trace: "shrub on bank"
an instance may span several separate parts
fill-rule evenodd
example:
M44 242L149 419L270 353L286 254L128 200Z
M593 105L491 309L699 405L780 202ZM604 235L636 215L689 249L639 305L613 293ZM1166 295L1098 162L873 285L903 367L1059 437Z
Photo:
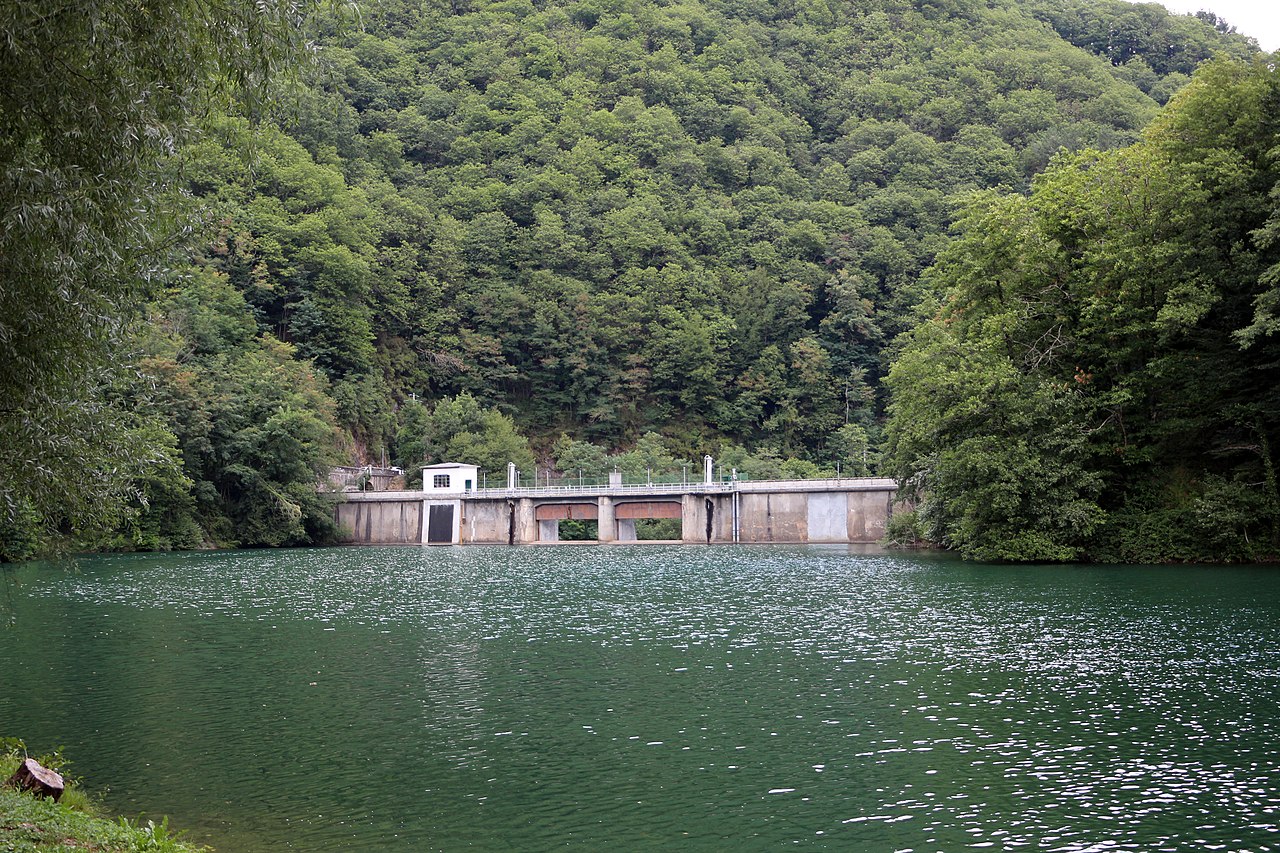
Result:
M86 850L101 853L196 853L209 850L182 842L168 827L167 818L158 823L140 818L135 822L123 817L112 820L102 817L98 804L65 772L68 763L57 753L36 758L42 765L62 773L67 788L58 802L48 798L43 799L4 784L16 771L27 754L21 741L0 740L0 847L9 852Z

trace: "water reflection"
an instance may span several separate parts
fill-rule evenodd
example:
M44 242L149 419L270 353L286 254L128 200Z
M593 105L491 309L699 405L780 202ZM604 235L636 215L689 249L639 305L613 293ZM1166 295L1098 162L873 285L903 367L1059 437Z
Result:
M112 803L129 810L164 811L225 850L475 849L804 847L846 850L1052 850L1271 849L1276 843L1280 577L1267 570L1210 568L995 567L830 549L719 548L363 549L114 557L83 561L79 574L29 567L12 599L16 628L0 634L0 720L36 745L66 744L82 773L112 787Z

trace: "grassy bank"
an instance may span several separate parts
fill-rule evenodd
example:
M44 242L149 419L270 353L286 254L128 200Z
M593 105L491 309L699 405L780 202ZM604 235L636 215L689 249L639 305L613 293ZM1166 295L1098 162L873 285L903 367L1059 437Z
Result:
M195 853L209 850L176 840L164 819L158 824L148 820L110 819L103 816L96 802L62 770L67 787L59 802L36 798L30 794L3 785L14 773L25 756L20 747L12 750L6 743L0 756L0 852L15 853L58 851L97 851L101 853L131 853L143 851L150 853ZM59 770L57 757L36 757L44 766Z

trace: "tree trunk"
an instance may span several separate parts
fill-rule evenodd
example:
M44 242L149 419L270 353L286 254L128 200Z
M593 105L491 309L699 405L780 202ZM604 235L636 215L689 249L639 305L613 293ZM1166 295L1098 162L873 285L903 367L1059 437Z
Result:
M26 758L6 784L24 791L32 791L37 798L51 797L55 802L59 800L64 790L64 780L59 774L40 765L35 759Z

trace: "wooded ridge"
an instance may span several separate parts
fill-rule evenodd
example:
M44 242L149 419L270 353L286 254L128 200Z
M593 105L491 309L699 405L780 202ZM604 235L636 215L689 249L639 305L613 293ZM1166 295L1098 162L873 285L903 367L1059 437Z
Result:
M109 548L318 543L332 537L332 515L313 485L330 463L387 459L411 471L423 462L466 458L497 474L511 461L571 471L673 467L711 452L751 476L890 473L913 485L920 508L918 534L978 557L1006 559L1257 559L1276 552L1280 514L1270 447L1276 432L1275 377L1276 81L1254 44L1208 12L1186 17L1114 0L914 0L757 2L601 0L423 3L380 0L285 20L246 4L243 32L307 34L319 48L291 77L269 62L210 62L216 97L174 107L189 123L139 159L132 185L154 188L154 202L122 210L147 222L168 251L125 255L105 370L89 384L106 455L68 424L36 437L7 413L0 471L8 499L0 551L15 559L57 531ZM39 139L17 129L30 89L55 90L38 53L7 58L2 144L38 165L48 138L81 138L56 115ZM57 453L92 480L122 479L65 510L19 482ZM138 27L114 0L98 0L95 27L117 27L120 56L138 47ZM11 176L3 201L11 221L39 192ZM6 287L3 309L41 311L40 293ZM83 246L66 250L86 275L109 261ZM19 398L23 412L61 411L51 399ZM10 36L37 23L17 17L0 22ZM68 12L42 26L77 26Z

